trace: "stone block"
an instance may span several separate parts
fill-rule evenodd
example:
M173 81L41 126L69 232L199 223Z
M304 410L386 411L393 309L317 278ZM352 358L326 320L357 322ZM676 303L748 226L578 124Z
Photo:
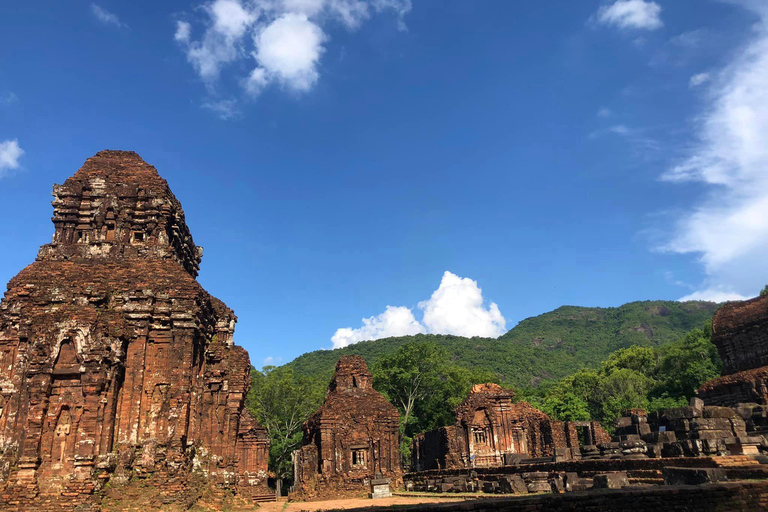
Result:
M728 418L728 419L737 417L737 413L731 407L706 406L703 410L703 417L706 418Z
M525 481L529 493L534 493L551 492L551 487L548 480L548 473L544 472L529 472L521 474Z
M697 418L689 423L691 431L713 430L717 430L729 432L732 430L732 426L731 419L724 417L706 417L702 418Z
M612 472L608 473L603 473L593 476L594 488L599 489L619 489L629 485L629 483L626 472Z
M669 467L662 469L666 485L699 485L724 481L727 480L726 470L722 468L695 468L673 467Z
M704 401L697 397L691 397L689 404L695 416L701 416L703 412L704 406Z
M698 411L692 407L680 407L676 408L672 408L663 410L660 414L660 421L674 421L678 420L685 419L689 420L697 417Z
M663 445L658 443L654 444L647 444L646 449L646 455L650 458L661 458L662 454Z
M504 465L519 465L522 460L528 458L528 454L522 453L504 453L503 456Z
M642 439L648 443L672 443L677 441L676 435L674 431L666 431L664 432L651 432L643 436Z
M390 480L385 478L379 478L377 479L372 479L370 483L371 488L370 499L376 499L387 498L392 496L390 489Z

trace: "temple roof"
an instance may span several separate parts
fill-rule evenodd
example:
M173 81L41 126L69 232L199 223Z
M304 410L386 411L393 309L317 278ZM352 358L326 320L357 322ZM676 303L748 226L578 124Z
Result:
M121 184L132 184L144 186L167 188L167 182L161 178L155 167L148 164L136 152L117 150L102 150L86 160L83 166L69 179L77 181L89 181L95 178L102 178L116 185Z
M107 260L141 258L155 258L176 261L193 277L197 276L203 248L196 246L187 225L181 205L157 170L132 151L104 150L87 159L81 168L61 185L53 185L53 220L55 232L51 243L41 247L38 259L69 260L85 259L96 260Z

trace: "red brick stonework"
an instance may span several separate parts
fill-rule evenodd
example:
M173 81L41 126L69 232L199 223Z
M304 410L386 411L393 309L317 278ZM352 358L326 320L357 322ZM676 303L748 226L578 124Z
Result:
M492 383L474 385L468 397L455 409L456 423L416 436L413 441L412 456L413 470L418 471L441 469L501 466L510 463L511 457L526 458L558 457L570 460L572 451L578 452L580 443L577 429L584 429L586 438L593 444L610 441L610 437L597 422L567 422L555 421L526 402L513 402L514 392Z
M713 319L713 343L717 346L723 365L722 377L707 382L699 389L699 395L707 405L734 406L739 403L749 403L768 404L768 295L745 301L731 302L721 307L716 313Z
M372 387L372 378L364 359L359 356L343 356L338 362L323 405L304 424L304 446L294 453L295 475L295 496L304 499L313 499L368 494L370 480L380 476L389 479L392 487L402 484L402 472L399 448L399 411Z
M0 308L0 509L42 509L41 502L52 510L65 509L83 501L109 480L111 487L156 474L178 485L189 475L203 476L205 481L234 488L265 488L269 443L264 431L243 407L250 382L248 354L232 342L236 316L224 303L208 294L196 280L203 249L194 245L180 204L158 172L133 152L103 151L90 158L74 176L54 188L54 240L40 249L37 259L11 280Z

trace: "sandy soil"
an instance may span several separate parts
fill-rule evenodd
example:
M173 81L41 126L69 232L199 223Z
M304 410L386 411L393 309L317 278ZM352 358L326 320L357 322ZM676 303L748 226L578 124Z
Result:
M325 510L331 510L346 509L375 506L380 507L394 505L406 505L424 503L455 502L460 500L453 498L408 497L398 496L392 496L394 497L374 500L362 498L311 502L291 502L286 505L285 502L271 503L262 504L259 508L259 512L317 512Z

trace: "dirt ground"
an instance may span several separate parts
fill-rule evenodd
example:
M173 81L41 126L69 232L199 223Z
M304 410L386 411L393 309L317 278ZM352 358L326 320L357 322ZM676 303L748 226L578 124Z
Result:
M317 512L327 510L334 510L376 506L377 507L396 505L407 505L425 503L455 502L460 500L453 498L408 497L401 496L392 496L394 497L373 500L364 498L332 500L327 501L307 502L294 502L288 503L284 502L270 503L262 504L258 509L259 512Z

